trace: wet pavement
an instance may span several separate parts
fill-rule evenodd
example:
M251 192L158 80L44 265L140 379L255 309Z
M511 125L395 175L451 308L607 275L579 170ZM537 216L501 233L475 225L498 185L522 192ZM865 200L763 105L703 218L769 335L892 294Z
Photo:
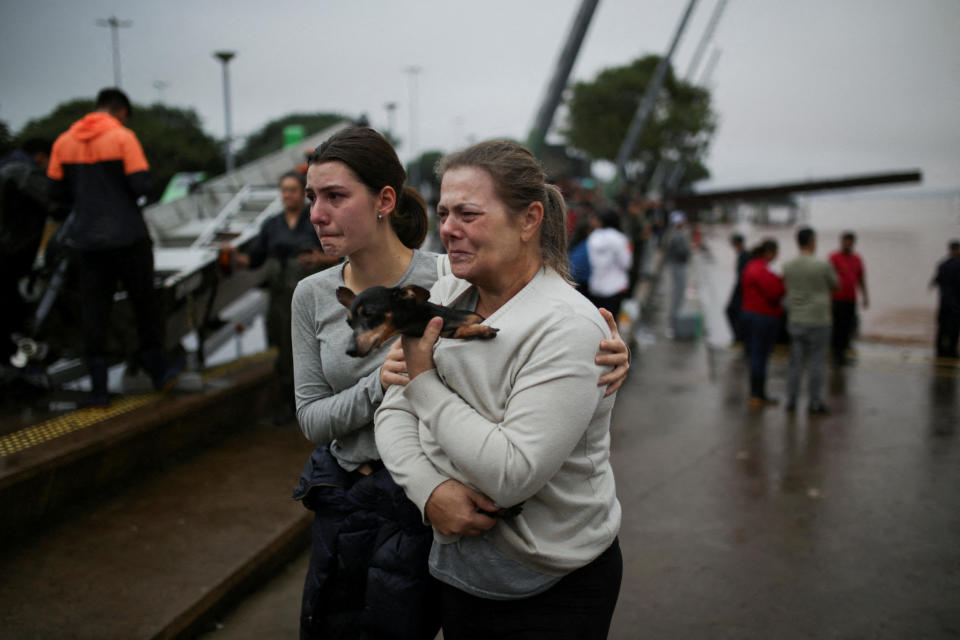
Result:
M781 406L754 410L746 405L747 373L739 351L728 347L721 313L730 279L724 244L714 242L712 256L697 255L686 305L705 314L706 337L684 343L665 338L662 308L669 297L669 279L664 278L645 300L630 377L619 394L612 427L613 459L624 517L620 536L624 557L624 581L609 637L620 640L691 638L960 638L960 414L960 368L933 360L927 348L860 341L855 365L828 371L826 399L833 412L823 417L786 413ZM210 469L232 468L231 477L242 484L253 464L271 460L271 483L264 482L244 508L257 523L276 494L278 508L289 508L289 483L309 448L301 441L258 430L204 456L237 455L242 464L209 463L200 458L176 472L187 494ZM304 553L226 616L205 639L294 638L306 557ZM63 620L89 620L91 611L68 612L55 565L31 578L30 563L14 552L9 561L36 593L17 591L20 600L49 598L57 602ZM96 528L120 503L155 494L158 502L174 502L162 488L172 482L161 475L88 517L61 526ZM225 548L234 548L240 534L220 520L207 525L201 500L189 538L204 540L216 532ZM181 539L156 538L151 549L166 549L181 581L189 581L199 559L174 550ZM783 397L787 353L781 349L772 356L769 387L772 395ZM99 583L110 593L110 579L120 575L107 564L87 563ZM133 546L121 565L136 565L165 556ZM36 541L70 552L72 535L59 539L55 528ZM123 517L144 519L147 505ZM284 450L283 455L270 453L269 442ZM129 601L126 618L132 618L136 603ZM21 626L17 637L29 637L29 627ZM285 517L299 518L300 510L283 512ZM218 485L218 480L207 478L200 485ZM97 601L110 609L109 596ZM163 520L150 526L163 530Z
M859 343L857 364L828 372L826 399L833 412L823 417L786 413L782 407L747 408L747 371L739 351L709 343L678 343L661 339L636 353L633 374L618 398L613 429L613 458L624 515L621 537L625 559L625 578L610 637L619 638L960 638L960 452L956 430L960 421L958 368L936 365L924 350ZM772 357L770 393L783 398L787 353L781 349ZM697 283L712 282L718 265L699 255ZM700 291L699 300L726 302L726 291ZM718 318L719 308L705 308L706 316ZM652 302L665 299L663 291L655 291Z
M40 638L117 639L194 637L214 613L260 585L307 546L310 517L290 496L300 468L312 449L292 423L274 425L268 417L278 390L273 384L273 354L262 354L204 371L203 391L191 393L174 391L116 398L108 409L76 410L0 439L0 502L3 512L0 555L0 639Z
M829 371L826 400L834 412L822 417L786 413L781 406L755 410L746 406L747 373L739 351L727 347L719 320L727 296L720 246L713 257L698 255L686 304L706 315L707 339L680 343L664 337L662 309L670 291L667 277L648 296L630 377L619 394L612 428L614 465L624 517L620 536L624 557L624 581L609 637L617 640L695 638L725 639L878 638L960 638L960 446L958 442L960 369L938 365L923 348L860 343L855 366ZM293 637L299 592L306 566L306 554L223 621L210 638L236 640L258 637ZM771 359L770 391L783 397L787 353L781 349Z

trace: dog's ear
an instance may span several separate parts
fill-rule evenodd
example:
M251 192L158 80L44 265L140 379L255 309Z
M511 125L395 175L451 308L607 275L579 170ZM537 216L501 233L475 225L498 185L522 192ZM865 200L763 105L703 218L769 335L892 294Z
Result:
M336 291L336 296L342 305L349 309L350 309L356 296L350 289L341 286Z
M430 295L429 291L424 288L417 285L407 285L399 290L398 293L400 299L409 300L413 300L420 304L427 302Z

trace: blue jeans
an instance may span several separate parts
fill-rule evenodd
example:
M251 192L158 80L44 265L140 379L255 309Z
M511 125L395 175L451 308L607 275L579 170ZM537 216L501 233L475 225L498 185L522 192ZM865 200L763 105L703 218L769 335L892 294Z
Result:
M808 385L808 403L811 408L818 407L822 404L821 390L828 348L831 336L831 327L827 325L804 325L790 324L788 328L791 339L787 384L788 403L795 403L800 389L803 370L806 366Z
M743 310L741 314L741 320L744 331L749 360L750 382L750 397L767 398L765 388L767 365L770 354L776 344L780 328L780 318L775 316L769 316Z

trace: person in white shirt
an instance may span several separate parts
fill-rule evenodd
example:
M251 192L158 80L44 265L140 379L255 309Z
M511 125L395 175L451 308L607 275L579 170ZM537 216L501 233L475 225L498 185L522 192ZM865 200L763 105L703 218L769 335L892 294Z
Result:
M606 210L598 216L601 227L590 234L587 240L587 247L591 269L589 281L590 298L598 308L605 308L617 316L624 299L629 296L629 272L632 265L632 254L628 237L620 231L620 218L615 210Z
M690 258L690 245L686 231L686 216L682 211L676 210L670 214L670 223L671 227L664 240L664 259L671 275L671 292L669 314L670 328L674 329L683 304L687 281L687 264Z

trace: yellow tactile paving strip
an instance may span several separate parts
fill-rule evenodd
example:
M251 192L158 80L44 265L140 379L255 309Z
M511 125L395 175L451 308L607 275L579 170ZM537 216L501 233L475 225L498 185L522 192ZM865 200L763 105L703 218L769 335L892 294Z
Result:
M160 397L161 393L144 393L146 394L126 395L112 400L109 407L79 409L0 437L0 458L44 443L67 434L101 422L107 419L126 413L151 402Z
M78 409L0 437L0 457L7 456L44 443L54 439L129 412L159 399L163 394L159 392L122 395L112 400L108 407ZM208 369L203 374L204 378L226 375L251 363L275 356L275 350L271 349Z

